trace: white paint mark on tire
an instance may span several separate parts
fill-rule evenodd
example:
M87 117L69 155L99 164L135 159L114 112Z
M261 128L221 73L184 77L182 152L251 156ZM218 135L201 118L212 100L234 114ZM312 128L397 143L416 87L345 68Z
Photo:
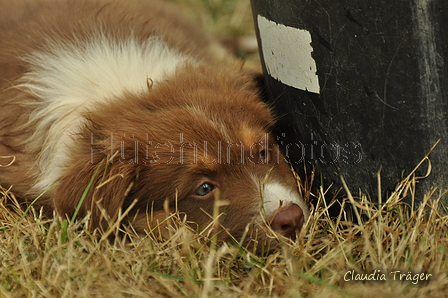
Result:
M298 89L305 90L316 93L320 93L319 81L316 73L317 69L315 61L312 57L311 35L308 31L286 26L269 20L262 16L258 15L257 19L260 34L261 46L265 64L269 75L287 85Z

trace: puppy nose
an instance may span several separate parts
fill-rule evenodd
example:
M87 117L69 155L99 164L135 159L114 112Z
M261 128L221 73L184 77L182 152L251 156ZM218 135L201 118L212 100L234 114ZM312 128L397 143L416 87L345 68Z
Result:
M279 209L278 211L272 220L271 225L273 230L290 239L294 241L296 238L296 233L298 233L302 227L304 222L304 217L302 209L298 205L294 204L290 204Z

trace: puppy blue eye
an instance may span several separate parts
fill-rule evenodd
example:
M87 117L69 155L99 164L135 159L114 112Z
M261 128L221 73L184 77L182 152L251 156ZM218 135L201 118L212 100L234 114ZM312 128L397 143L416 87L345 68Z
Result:
M214 186L212 184L208 183L204 183L196 190L195 194L199 196L205 196L211 192L212 190L213 192Z

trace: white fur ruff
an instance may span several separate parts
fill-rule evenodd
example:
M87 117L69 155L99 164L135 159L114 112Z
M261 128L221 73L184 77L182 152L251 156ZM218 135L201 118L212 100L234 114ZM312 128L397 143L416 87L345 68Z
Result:
M35 132L44 132L32 136L30 143L42 145L42 149L37 161L40 172L40 176L32 191L39 193L43 192L54 184L64 171L69 157L69 148L73 146L74 139L86 120L82 115L88 111L94 111L98 103L110 102L116 100L125 92L137 94L148 91L148 79L155 85L173 75L176 69L192 59L168 47L160 38L152 37L142 43L131 37L121 41L99 33L86 40L76 40L75 43L49 39L43 48L23 58L23 60L31 65L31 70L22 77L17 87L33 96L38 100L29 121L35 128Z

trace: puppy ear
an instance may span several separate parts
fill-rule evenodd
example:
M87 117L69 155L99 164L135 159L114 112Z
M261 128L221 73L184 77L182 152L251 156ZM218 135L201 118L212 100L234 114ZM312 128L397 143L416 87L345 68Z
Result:
M103 162L96 164L85 164L73 165L61 178L52 195L54 206L59 214L67 216L70 220L74 215L78 218L81 218L91 211L90 226L93 229L97 228L106 229L109 222L116 220L120 209L121 209L130 190L132 188L135 172L132 165L125 165L120 163L114 164Z

